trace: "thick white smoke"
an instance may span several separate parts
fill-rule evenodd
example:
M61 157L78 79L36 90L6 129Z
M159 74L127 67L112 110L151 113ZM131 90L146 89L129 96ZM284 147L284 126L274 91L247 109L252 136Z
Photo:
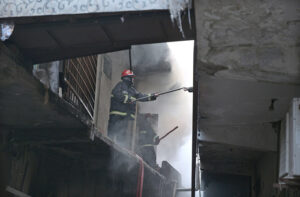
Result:
M162 141L157 147L157 162L160 164L164 159L173 165L181 174L183 187L190 188L191 178L191 164L192 130L192 94L182 90L182 91L172 93L159 97L155 102L140 103L140 112L145 113L155 113L159 114L159 132L160 137L162 135L176 126L179 126L179 129L175 131ZM138 83L137 89L142 92L150 93L155 92L165 91L170 89L184 86L185 87L189 87L193 85L193 41L185 41L183 42L173 42L167 44L170 50L169 58L167 58L171 63L171 72L166 72L156 73L149 76L146 76L141 79L137 79Z

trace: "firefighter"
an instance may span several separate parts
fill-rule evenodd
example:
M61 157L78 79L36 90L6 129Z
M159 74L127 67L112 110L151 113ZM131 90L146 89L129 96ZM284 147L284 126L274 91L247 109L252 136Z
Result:
M143 94L139 92L133 87L135 74L130 70L127 69L122 72L121 77L122 80L112 89L111 99L110 114L108 128L108 135L111 139L129 149L130 141L130 137L127 133L128 127L129 122L135 119L136 104L135 99L147 97L138 101L144 102L149 101L156 100L158 94Z
M149 121L150 115L147 114L146 116L146 120L144 121L140 129L138 141L138 145L139 145L137 153L143 158L143 160L156 170L158 166L156 163L156 154L155 147L159 144L160 140L159 136L157 136L151 124L151 123L150 119Z

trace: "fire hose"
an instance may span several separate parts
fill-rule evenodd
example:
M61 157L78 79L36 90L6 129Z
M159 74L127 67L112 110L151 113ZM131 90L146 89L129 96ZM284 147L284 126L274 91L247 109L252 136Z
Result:
M139 157L139 162L140 164L138 176L137 191L136 197L142 197L143 188L144 174L144 166L143 159Z

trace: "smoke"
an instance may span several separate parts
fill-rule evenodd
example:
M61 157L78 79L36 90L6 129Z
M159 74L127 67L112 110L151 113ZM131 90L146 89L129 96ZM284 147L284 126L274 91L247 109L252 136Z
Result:
M137 76L147 76L147 75L159 72L169 72L171 71L170 56L170 51L168 45L165 43L162 43L158 44L153 44L134 46L132 49L132 61L133 69Z
M155 102L140 103L139 107L140 113L155 113L159 114L158 133L161 136L176 126L179 126L179 128L162 141L157 147L157 163L160 164L164 159L172 165L181 173L183 187L190 188L191 178L191 158L192 136L192 94L182 90L180 91L160 96ZM137 77L136 81L138 85L137 89L142 92L149 93L165 91L182 86L187 87L192 86L193 80L193 41L187 41L183 42L176 42L165 44L154 44L149 47L146 45L132 48L135 50L139 50L143 47L145 57L141 56L133 56L133 59L138 58L134 63L141 62L137 65L134 65L136 69L145 72L149 69L157 68L156 72L151 73L142 77ZM165 69L166 65L166 60L170 69L168 71ZM163 72L160 72L159 68L163 68Z

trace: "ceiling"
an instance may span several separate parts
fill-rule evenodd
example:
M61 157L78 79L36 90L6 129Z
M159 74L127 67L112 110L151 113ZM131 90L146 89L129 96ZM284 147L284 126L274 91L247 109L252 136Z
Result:
M114 51L130 48L131 45L140 44L154 43L194 39L194 29L189 28L188 16L185 14L182 15L182 21L184 33L184 38L176 24L171 22L169 11L132 12L103 14L96 14L53 16L25 18L14 18L15 28L13 34L5 44L13 44L18 47L25 57L29 59L34 63L40 63L55 60Z
M296 85L270 83L255 81L231 79L205 75L201 75L199 83L201 125L204 126L248 125L268 123L277 121L283 119L288 109L290 101L294 97L300 96L300 87Z
M251 172L257 161L261 158L264 153L273 154L270 150L277 149L277 142L276 138L277 134L273 131L272 124L277 121L283 120L293 97L300 97L300 86L292 84L263 82L254 80L248 80L229 78L211 75L201 74L199 82L199 125L202 132L202 136L206 135L215 143L207 143L200 147L201 160L205 164L204 167L207 170L231 173L246 174ZM266 125L269 125L271 132L263 129ZM265 147L259 150L259 146L263 143ZM234 127L239 129L233 132ZM244 144L241 140L246 141Z

